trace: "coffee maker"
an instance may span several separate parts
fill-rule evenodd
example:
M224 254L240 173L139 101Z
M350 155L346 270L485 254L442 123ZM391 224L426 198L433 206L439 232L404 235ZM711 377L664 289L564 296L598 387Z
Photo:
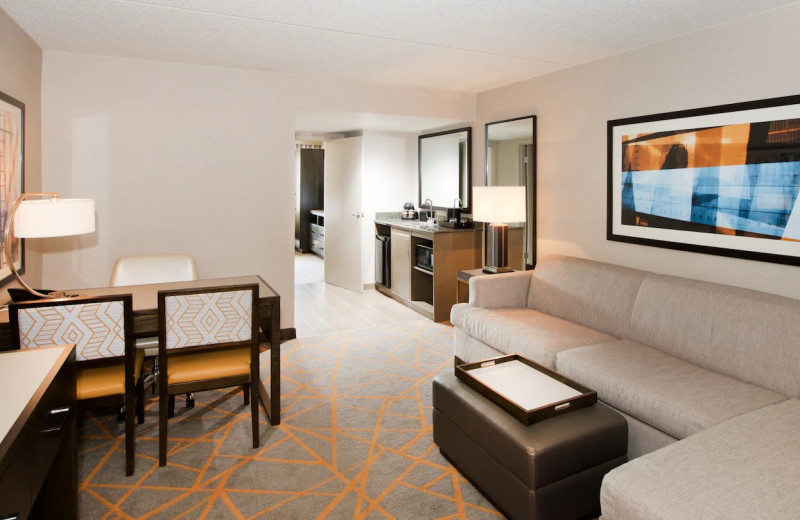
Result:
M410 202L406 202L403 207L403 211L401 212L401 216L402 220L417 220L417 213L414 207L414 204Z

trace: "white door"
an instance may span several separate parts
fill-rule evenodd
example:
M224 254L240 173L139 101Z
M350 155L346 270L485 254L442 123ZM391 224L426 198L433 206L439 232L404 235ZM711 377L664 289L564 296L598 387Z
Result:
M362 260L362 175L363 171L362 148L362 137L353 137L327 141L325 145L325 170L324 191L325 213L325 282L354 291L361 292L363 288L361 280Z

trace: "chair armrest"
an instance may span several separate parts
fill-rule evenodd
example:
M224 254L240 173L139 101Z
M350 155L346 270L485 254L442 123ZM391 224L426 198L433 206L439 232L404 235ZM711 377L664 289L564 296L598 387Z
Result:
M526 308L531 279L533 271L521 271L498 274L473 276L469 281L469 303L474 306L485 308Z

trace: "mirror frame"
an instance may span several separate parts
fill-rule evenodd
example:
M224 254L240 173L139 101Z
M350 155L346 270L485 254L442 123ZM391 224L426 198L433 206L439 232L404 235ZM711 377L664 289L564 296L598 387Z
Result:
M525 226L525 241L523 241L524 247L527 240L528 235L532 233L532 242L530 246L531 258L526 259L525 266L526 270L535 268L537 257L537 181L537 116L532 114L530 115L516 117L498 121L489 122L485 124L484 141L485 185L489 186L489 127L495 125L528 119L531 119L532 153L532 186L526 185L526 200L532 202L532 207L527 207L527 213L528 219Z
M466 132L467 135L466 144L467 170L466 175L466 192L468 196L467 203L465 206L462 196L462 213L468 214L471 213L472 197L472 165L473 161L472 152L472 127L464 127L455 129L420 135L418 137L418 209L422 210L422 205L424 201L422 193L422 139L429 138L445 135ZM459 194L465 193L465 188L463 184L461 176L459 176ZM436 206L434 205L432 209L442 211L446 210L449 206Z

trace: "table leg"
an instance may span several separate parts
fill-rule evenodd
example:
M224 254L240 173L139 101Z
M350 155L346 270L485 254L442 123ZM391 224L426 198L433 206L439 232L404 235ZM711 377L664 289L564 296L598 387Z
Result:
M269 420L272 425L280 425L280 347L280 305L278 303L273 305L270 314L269 325L263 322L261 328L267 334L270 347L270 392L267 391L262 381L258 381L256 387L261 403L263 409Z
M271 386L271 398L270 403L271 407L271 411L270 415L272 424L276 425L280 424L280 351L281 347L280 340L280 306L278 304L273 306L273 312L271 316L271 325L270 336L271 350L270 354L271 364L271 376L270 380Z

